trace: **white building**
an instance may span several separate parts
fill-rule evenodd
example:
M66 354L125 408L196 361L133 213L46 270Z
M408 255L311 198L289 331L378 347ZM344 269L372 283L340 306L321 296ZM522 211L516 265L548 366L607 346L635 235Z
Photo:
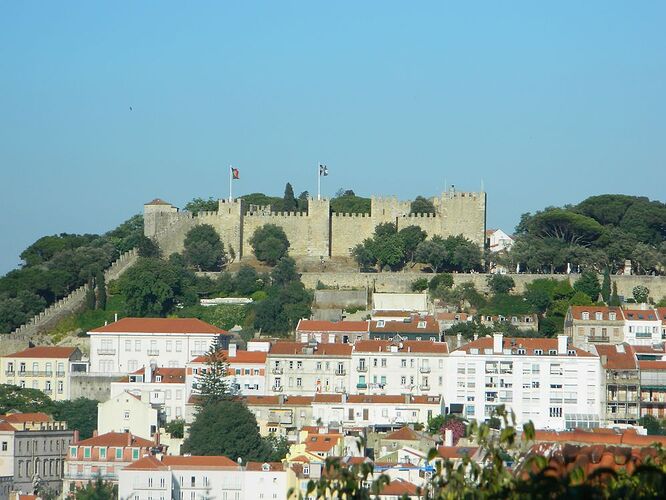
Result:
M120 381L111 383L111 394L115 395L127 392L135 395L148 402L156 409L166 423L172 420L185 418L185 407L190 395L186 381L185 368L171 368L157 367L153 364L137 370Z
M267 394L312 395L316 393L348 392L350 372L352 346L348 344L326 344L290 342L276 342L272 347L266 358L267 376Z
M213 342L220 340L221 346L228 344L229 334L223 330L197 319L191 318L124 318L115 322L90 331L90 344L91 372L115 373L124 374L133 372L143 366L147 366L154 361L158 366L175 367L185 367L188 361L207 352Z
M486 232L486 246L489 250L491 252L507 251L510 250L514 242L513 238L500 229L487 229Z
M152 405L146 400L142 400L142 396L133 394L129 392L122 392L102 403L98 403L98 419L97 430L99 434L106 434L112 432L128 432L143 439L152 439L160 426L159 413L157 408Z
M352 352L350 394L394 394L437 395L441 394L447 381L445 377L445 365L448 354L448 347L445 342L413 341L368 340L356 342Z
M492 416L497 406L504 405L515 413L518 427L531 420L537 428L561 430L577 427L595 427L599 425L601 413L602 372L599 357L583 350L568 346L568 337L562 334L556 339L532 338L503 338L502 334L496 334L492 337L480 338L450 353L448 367L450 380L455 380L455 384L445 384L444 398L451 413L462 413L466 418L484 421Z
M228 367L229 384L236 393L242 395L266 395L266 352L256 350L252 351L238 350L236 344L230 344L228 350L222 350L218 352L220 359L227 363ZM188 390L196 394L198 393L198 380L202 370L206 369L208 358L204 355L195 358L187 364L186 379Z
M427 295L424 291L423 293L373 293L373 303L372 307L373 311L408 311L423 314L428 313L428 302Z
M245 465L240 465L227 457L219 456L164 456L160 459L149 455L129 465L119 472L119 498L130 498L134 500L150 500L167 499L198 500L202 498L211 498L233 500L285 499L287 495L287 473L280 464L272 463L259 464L251 462Z
M662 323L657 310L647 307L640 309L624 309L623 312L625 322L624 331L625 342L632 345L652 345L661 342L662 338L661 331Z

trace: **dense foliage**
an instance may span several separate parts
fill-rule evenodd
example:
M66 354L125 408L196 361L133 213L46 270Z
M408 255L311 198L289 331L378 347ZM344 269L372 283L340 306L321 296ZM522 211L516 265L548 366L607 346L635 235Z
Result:
M358 196L351 190L342 190L342 189L337 192L335 197L331 199L330 203L331 211L337 213L349 213L370 214L371 210L371 200L372 199Z
M219 271L226 262L226 257L223 244L217 232L209 223L196 226L189 230L185 237L183 256L187 264L198 271Z
M266 224L256 229L249 241L251 246L257 259L270 265L275 265L280 259L286 255L290 246L290 243L283 229L275 224Z
M577 205L560 208L549 207L534 214L524 214L516 229L516 241L507 258L509 266L514 267L519 263L523 270L534 272L566 272L569 265L574 270L579 268L593 270L601 273L608 269L614 274L623 268L625 259L631 259L635 274L662 273L666 264L666 204L643 197L620 195L601 195L588 198Z

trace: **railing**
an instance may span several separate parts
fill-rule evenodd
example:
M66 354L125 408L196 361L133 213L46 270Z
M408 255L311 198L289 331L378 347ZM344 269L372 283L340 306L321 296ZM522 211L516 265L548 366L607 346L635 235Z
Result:
M206 354L206 351L200 350L191 350L190 353L190 357L197 357Z
M6 376L14 376L15 374L16 373L12 370L6 370L5 373Z
M335 387L335 392L338 393L344 393L345 391L345 387Z
M56 373L56 377L63 377L65 376L65 372L63 371L57 371Z
M275 367L270 371L274 374L283 374L283 369L279 367Z
M283 391L283 387L281 386L273 386L272 389L275 392L281 392Z
M367 384L365 383L359 383L355 386L360 389L365 389L367 388Z
M368 369L367 366L363 365L363 366L359 365L357 368L357 371L360 372L367 372Z
M609 337L607 336L588 336L587 341L593 343L608 343L609 341Z
M430 386L427 384L421 384L420 386L419 384L419 389L423 391L427 391L430 390Z
M160 352L159 349L148 349L147 352L148 355L151 356L158 356Z
M430 367L428 366L422 366L419 371L421 372L419 373L430 373L431 371Z
M115 355L116 353L116 349L110 348L98 348L97 350L97 354L100 355Z
M42 391L46 394L50 394L52 393L52 389L45 389Z
M342 376L346 375L346 370L342 369L343 370L336 370L335 375L338 376Z

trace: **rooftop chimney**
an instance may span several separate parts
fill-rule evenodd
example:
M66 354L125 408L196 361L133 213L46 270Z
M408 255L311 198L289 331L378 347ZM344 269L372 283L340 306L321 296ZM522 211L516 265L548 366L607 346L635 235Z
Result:
M568 351L568 336L566 335L558 335L557 338L557 351L558 355L566 355Z
M493 336L493 353L496 354L501 354L503 351L503 334L501 333L495 333Z
M128 447L132 445L132 434L129 432L127 432L127 445Z
M93 437L97 437L98 435L98 431L96 428L93 432Z
M77 444L78 443L80 438L79 432L80 431L75 429L74 431L73 438L73 444Z
M118 313L116 313L118 312L114 313L114 322L117 322L118 320Z
M451 429L446 429L444 435L444 446L451 447L453 446L453 433Z

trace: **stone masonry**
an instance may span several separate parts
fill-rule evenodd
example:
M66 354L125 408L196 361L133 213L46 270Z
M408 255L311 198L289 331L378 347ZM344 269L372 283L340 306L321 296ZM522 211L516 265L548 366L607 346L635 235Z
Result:
M391 198L371 197L371 214L347 214L331 212L329 199L318 200L310 199L307 212L274 213L269 207L248 206L240 199L231 201L219 200L218 210L214 212L202 212L196 215L179 209L158 198L144 205L144 234L157 242L165 255L182 251L186 234L195 225L210 224L217 230L228 252L232 249L237 258L250 255L253 251L249 242L256 229L266 224L274 224L283 228L290 242L290 255L297 257L310 257L326 259L333 257L348 257L355 246L371 236L377 224L389 222L396 224L398 229L413 225L421 227L430 236L439 235L443 237L461 235L483 247L486 224L486 192L458 192L451 190L431 200L436 208L436 214L410 214L410 202Z

